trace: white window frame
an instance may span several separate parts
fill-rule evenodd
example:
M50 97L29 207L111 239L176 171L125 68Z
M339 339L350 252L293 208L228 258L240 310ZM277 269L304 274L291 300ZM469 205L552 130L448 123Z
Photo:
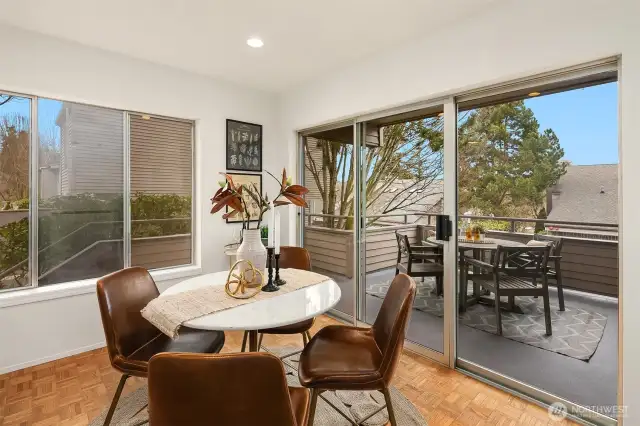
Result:
M29 169L29 232L28 267L29 285L10 289L0 290L0 308L56 299L95 292L97 277L42 286L38 286L38 200L40 185L38 177L39 166L38 103L39 99L51 99L64 102L64 99L25 94L0 89L0 93L30 100ZM163 287L161 283L202 274L202 267L195 262L198 257L196 251L196 198L197 194L196 163L196 145L195 140L197 121L193 120L151 114L72 101L67 101L76 104L115 110L123 113L123 253L123 264L125 268L131 266L131 214L130 203L131 189L130 114L139 114L166 120L186 122L191 124L191 153L192 159L191 184L191 262L187 264L150 270L152 277Z

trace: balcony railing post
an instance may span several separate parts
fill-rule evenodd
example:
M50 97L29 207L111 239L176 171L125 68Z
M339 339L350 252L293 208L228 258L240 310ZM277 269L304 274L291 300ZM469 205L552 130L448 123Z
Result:
M515 221L511 220L513 221L510 221L510 232L515 233L515 229L516 229L515 225Z

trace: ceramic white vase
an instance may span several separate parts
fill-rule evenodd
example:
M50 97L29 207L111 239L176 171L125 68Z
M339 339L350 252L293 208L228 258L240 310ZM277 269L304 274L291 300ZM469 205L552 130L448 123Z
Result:
M262 242L260 229L245 229L243 232L243 237L242 242L237 250L236 257L237 260L249 260L254 266L254 268L264 273L266 269L267 251ZM256 284L259 278L257 276L255 282Z

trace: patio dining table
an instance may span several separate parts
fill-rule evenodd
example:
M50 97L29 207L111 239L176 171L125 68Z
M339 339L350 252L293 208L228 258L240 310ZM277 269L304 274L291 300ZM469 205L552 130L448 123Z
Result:
M480 303L494 306L495 300L487 297L481 293L479 286L473 283L473 295L469 298L467 294L468 276L468 271L465 253L472 250L473 259L481 259L483 253L496 253L498 246L511 247L526 247L526 244L520 242L494 238L488 238L481 242L469 241L462 239L458 239L459 263L460 278L459 281L459 309L464 312L468 307L474 304ZM518 313L522 313L522 310L514 303L508 303L500 302L503 308ZM425 242L428 243L442 245L444 242L433 237L429 237ZM480 268L474 267L473 272L478 273Z

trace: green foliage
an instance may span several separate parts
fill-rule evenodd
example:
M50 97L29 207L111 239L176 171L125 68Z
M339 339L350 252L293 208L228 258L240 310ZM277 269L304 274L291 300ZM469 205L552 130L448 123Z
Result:
M479 227L485 231L497 230L498 231L510 231L510 226L509 222L505 221L493 220L472 220L469 224L465 221L459 221L459 228L466 230L467 226L471 226L472 228Z
M184 234L191 232L191 197L172 194L150 194L136 193L132 198L131 207L132 229L132 238Z
M561 162L564 152L554 131L548 128L542 132L532 110L526 107L523 101L519 101L484 107L471 111L459 128L459 153L460 157L459 188L460 203L463 210L471 208L482 212L505 216L512 215L538 216L544 204L546 190L558 182L561 176L566 173L566 164Z
M475 234L476 233L484 234L486 231L486 229L482 223L478 222L477 222L472 226L472 230Z
M13 203L13 208L16 209L22 209L24 210L29 209L29 202L28 198L25 198L18 200Z
M0 227L0 271L3 271L19 263L28 257L28 219L24 218L18 221L12 222ZM28 264L16 269L12 275L17 285L27 285L26 279L28 271ZM0 288L2 288L2 284L0 281Z
M263 226L260 228L261 234L261 239L265 239L268 238L268 226Z
M0 116L0 171L2 179L2 187L0 191L0 195L3 200L12 200L22 198L28 196L29 183L29 118L15 114Z

